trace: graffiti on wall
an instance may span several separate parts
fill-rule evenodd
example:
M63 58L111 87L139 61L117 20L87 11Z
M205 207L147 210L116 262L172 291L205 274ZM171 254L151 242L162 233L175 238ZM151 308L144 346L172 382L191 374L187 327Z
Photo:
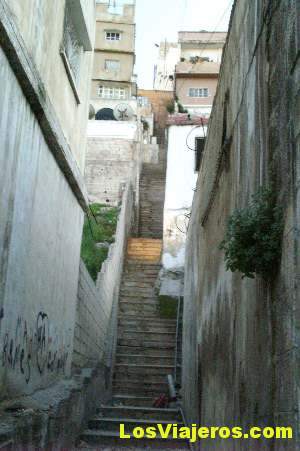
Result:
M48 372L64 373L68 357L68 353L63 345L59 344L59 336L50 334L50 322L47 314L40 311L36 318L34 327L29 327L27 321L18 316L14 331L5 333L2 339L2 359L2 366L19 372L24 376L26 383L29 383L32 371L35 368L41 376ZM0 322L4 316L3 310L0 311Z

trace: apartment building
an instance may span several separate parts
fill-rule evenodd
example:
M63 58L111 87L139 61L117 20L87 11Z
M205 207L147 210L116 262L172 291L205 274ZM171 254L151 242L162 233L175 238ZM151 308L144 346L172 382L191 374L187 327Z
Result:
M175 68L175 92L179 101L189 113L200 114L209 117L212 106L217 87L223 48L226 40L226 32L214 32L202 31L198 32L182 31L179 32L180 60Z
M94 64L92 77L91 100L91 104L95 111L96 119L114 119L113 111L116 106L121 103L131 106L132 110L136 112L136 83L134 74L135 54L135 0L116 1L98 0L96 3L96 30L94 56Z

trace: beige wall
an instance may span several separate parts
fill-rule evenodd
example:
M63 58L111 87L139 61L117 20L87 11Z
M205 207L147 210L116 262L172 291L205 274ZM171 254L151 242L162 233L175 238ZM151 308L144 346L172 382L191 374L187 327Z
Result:
M132 74L134 62L134 55L110 52L95 52L94 59L93 79L110 80L131 81ZM120 71L105 71L105 60L120 60Z
M10 0L9 5L26 46L39 72L56 114L78 164L82 171L84 167L85 149L86 144L85 131L88 117L89 83L93 52L84 52L82 56L79 82L77 88L81 104L78 104L68 78L60 52L60 47L62 42L65 6L65 1L59 0L44 1L34 0ZM81 5L89 8L87 16L94 8L94 0L87 0ZM95 23L92 21L86 25L93 28ZM91 28L92 43L94 38L94 32Z
M197 78L188 78L182 77L176 79L176 93L182 105L192 106L195 105L212 105L216 91L218 82L218 78L209 78L205 77ZM198 97L189 97L189 88L209 88L209 96L204 98Z
M135 42L135 25L133 24L116 23L100 21L96 21L96 26L95 49L100 50L107 50L114 49L117 51L134 52ZM107 41L105 31L116 31L121 33L121 37L120 41Z
M108 8L108 4L102 3L97 3L96 6L96 19L99 20L109 22L113 22L117 23L121 21L121 22L130 24L134 23L135 8L134 5L130 4L126 4L122 9L122 13L120 14L114 14L110 13Z

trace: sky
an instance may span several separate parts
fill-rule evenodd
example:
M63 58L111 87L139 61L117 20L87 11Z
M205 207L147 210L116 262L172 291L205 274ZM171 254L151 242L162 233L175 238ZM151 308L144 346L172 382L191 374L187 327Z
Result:
M179 30L192 31L206 30L211 31L227 31L233 0L136 0L136 63L135 72L138 76L138 88L149 89L153 88L153 70L158 54L158 50L155 45L166 39L172 42L177 42L177 33Z

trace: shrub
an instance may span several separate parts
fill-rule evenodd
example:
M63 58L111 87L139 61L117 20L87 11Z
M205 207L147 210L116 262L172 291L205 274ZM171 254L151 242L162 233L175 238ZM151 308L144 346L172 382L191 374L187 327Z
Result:
M271 277L280 258L281 252L281 244L283 228L283 219L282 208L276 205L274 193L270 188L261 188L252 198L250 204L245 209L236 209L230 217L228 221L225 238L220 245L220 249L225 251L225 255L226 269L233 272L240 271L244 277L254 278L255 274L260 275L265 279Z
M96 281L98 273L101 269L102 263L106 260L108 253L108 247L98 248L96 243L105 243L110 244L114 242L114 236L116 229L118 217L119 209L115 207L109 207L99 204L94 204L90 206L90 208L93 214L89 214L89 219L86 215L83 230L81 249L81 257L94 281Z

